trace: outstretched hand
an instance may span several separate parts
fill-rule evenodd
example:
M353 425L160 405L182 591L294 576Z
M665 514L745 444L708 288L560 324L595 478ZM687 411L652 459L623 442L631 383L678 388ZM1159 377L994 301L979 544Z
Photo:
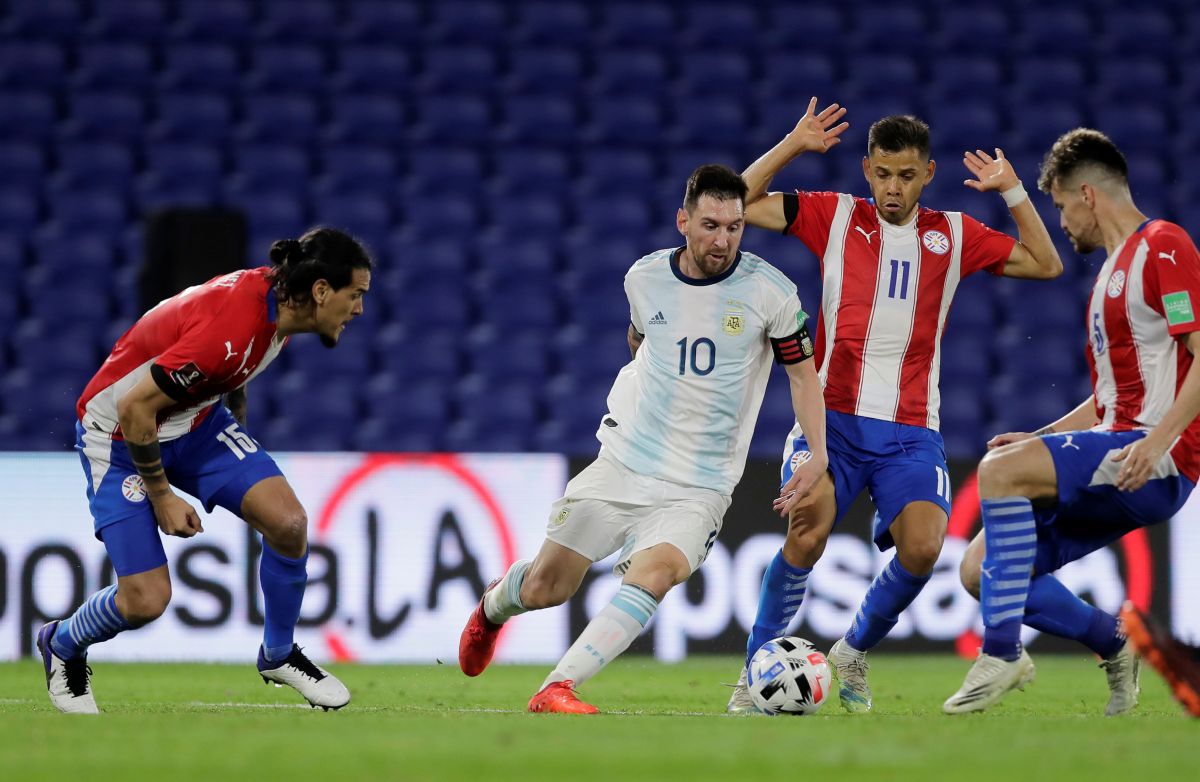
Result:
M817 98L813 97L810 101L806 113L788 135L789 139L802 151L826 152L841 141L840 136L849 126L848 122L836 123L845 115L847 110L835 103L817 112Z
M1000 148L995 148L995 158L979 148L974 152L964 152L963 163L976 179L964 179L964 185L980 192L995 191L1002 192L1020 184L1020 181L1011 165Z

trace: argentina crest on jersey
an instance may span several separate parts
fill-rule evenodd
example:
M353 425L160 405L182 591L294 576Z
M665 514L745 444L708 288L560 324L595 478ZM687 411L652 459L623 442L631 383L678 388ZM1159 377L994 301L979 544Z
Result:
M739 300L733 299L727 299L724 306L724 312L722 320L722 331L731 336L740 336L744 331L746 322L745 309L745 304Z

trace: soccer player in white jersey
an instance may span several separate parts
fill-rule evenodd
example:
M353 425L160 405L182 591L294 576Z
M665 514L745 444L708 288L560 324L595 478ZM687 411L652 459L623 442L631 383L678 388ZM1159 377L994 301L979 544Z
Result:
M717 537L734 488L740 478L773 358L787 369L795 415L811 434L812 459L797 469L787 488L802 498L825 471L824 412L819 380L810 360L813 350L795 285L762 259L738 250L744 227L745 182L725 166L705 165L692 172L676 222L685 246L656 252L637 261L624 278L632 318L627 337L634 359L618 373L596 435L602 444L598 459L568 483L564 496L551 507L545 543L533 561L520 560L489 586L460 639L460 666L467 675L478 676L490 662L502 623L523 612L562 604L574 594L591 564L621 550L615 569L623 584L611 602L590 622L528 703L530 712L597 713L597 708L579 700L574 690L626 649L645 627L668 591L700 567Z
M961 569L966 586L980 597L985 628L983 648L960 689L943 704L946 713L979 712L1034 677L1034 665L1018 640L1022 624L1082 642L1101 657L1111 692L1106 715L1125 714L1138 703L1138 661L1115 617L1086 603L1051 575L1058 568L1114 541L1131 530L1168 520L1181 508L1200 477L1200 365L1192 359L1200 347L1196 307L1200 300L1200 254L1184 230L1170 221L1146 218L1131 199L1125 157L1102 132L1079 128L1066 133L1050 148L1038 185L1051 195L1061 215L1061 225L1077 252L1087 254L1103 245L1108 255L1097 276L1087 311L1088 359L1095 393L1072 411L1035 433L1005 433L993 438L978 471L983 531L969 546ZM1140 629L1136 611L1129 618Z
M1046 229L1014 171L998 148L994 157L980 150L966 153L963 161L973 177L963 183L977 191L999 191L1010 208L1021 240L993 230L962 213L935 211L918 205L922 191L934 175L928 125L912 116L887 116L871 126L862 167L874 199L820 192L767 193L773 175L802 152L827 152L844 111L835 104L817 113L815 97L794 130L742 174L749 186L747 223L797 236L820 260L823 278L822 301L815 334L817 363L825 394L830 469L804 501L791 506L786 544L765 571L758 610L747 647L747 661L764 642L783 633L801 605L811 570L823 552L830 531L865 487L877 508L872 538L881 551L895 545L898 553L871 584L848 632L830 650L843 707L852 712L867 712L872 706L865 653L881 641L928 581L940 553L949 515L950 487L942 439L938 431L940 338L958 281L980 269L1010 277L1046 279L1058 276L1063 267ZM790 432L784 454L783 481L810 450L802 421ZM728 706L734 712L751 710L743 673Z

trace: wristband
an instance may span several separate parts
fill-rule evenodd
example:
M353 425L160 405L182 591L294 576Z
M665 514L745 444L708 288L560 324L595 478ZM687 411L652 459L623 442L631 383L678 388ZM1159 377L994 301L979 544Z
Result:
M1015 207L1028 199L1028 193L1019 181L1017 185L1002 192L1001 194L1006 204L1010 209Z

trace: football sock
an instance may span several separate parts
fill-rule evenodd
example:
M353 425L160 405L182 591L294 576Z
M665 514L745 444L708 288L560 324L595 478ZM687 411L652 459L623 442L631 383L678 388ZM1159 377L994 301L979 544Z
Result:
M900 613L911 604L930 579L931 575L917 576L907 572L896 555L871 583L845 639L853 649L865 652L879 643L897 623Z
M285 659L291 652L294 641L294 630L299 617L307 582L306 564L308 553L297 559L287 558L276 552L264 540L260 568L260 583L264 597L264 631L263 652L268 660Z
M502 624L509 619L527 611L520 599L520 591L526 574L531 564L531 560L519 560L512 564L504 576L496 586L484 596L483 602L484 612L488 620L495 624Z
M542 688L556 681L570 680L577 686L588 680L626 649L641 632L657 609L659 602L646 590L633 584L623 584L612 600L586 627L543 683Z
M68 618L60 622L51 641L51 647L55 655L64 660L75 658L85 653L90 645L111 639L121 632L132 628L117 608L115 600L118 589L117 585L112 585L93 594Z
M981 608L985 627L983 653L1010 661L1018 659L1020 652L1020 630L1025 612L1037 542L1036 525L1030 501L1022 496L981 500L981 508L985 538L985 554L981 575Z
M1024 623L1040 631L1081 642L1102 658L1109 658L1123 647L1126 639L1119 634L1117 618L1089 604L1076 595L1051 574L1037 575L1031 581L1024 616Z
M787 562L781 549L770 562L763 575L757 612L747 644L746 655L747 664L757 650L767 642L782 635L799 609L805 596L809 575L812 571L812 567L796 567Z

